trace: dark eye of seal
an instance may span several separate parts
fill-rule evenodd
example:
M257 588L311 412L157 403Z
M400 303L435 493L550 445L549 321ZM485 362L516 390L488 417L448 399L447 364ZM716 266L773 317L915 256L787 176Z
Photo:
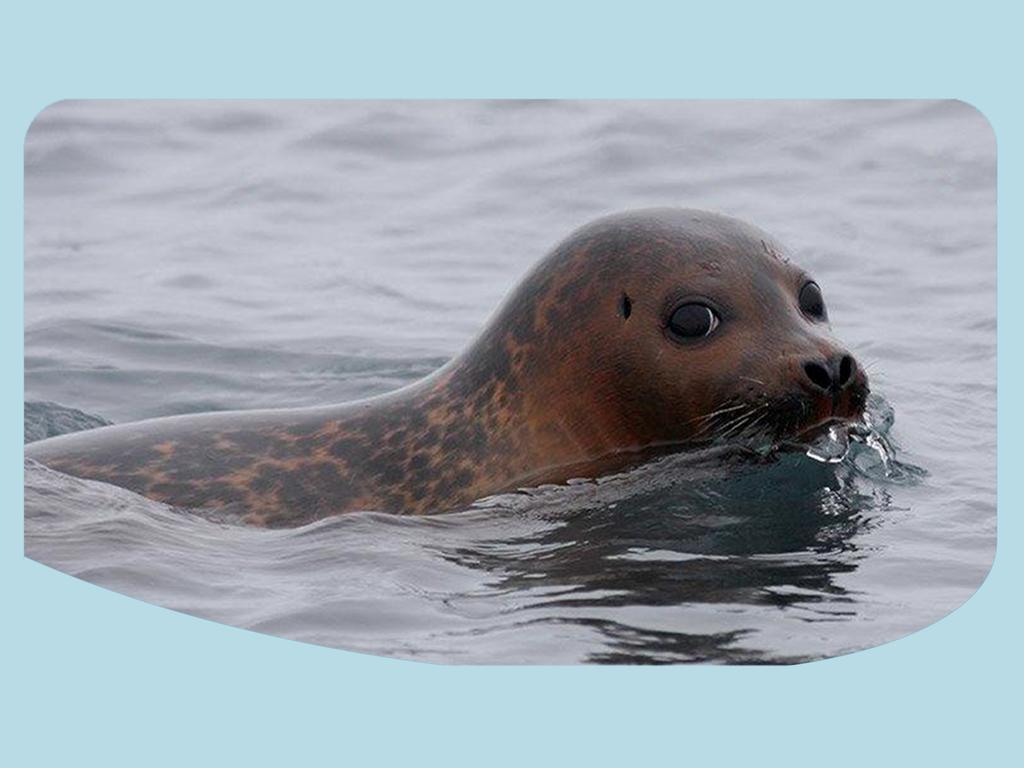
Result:
M720 321L716 313L709 307L703 304L695 303L688 303L680 306L673 311L668 323L668 328L675 336L685 339L694 339L709 336L718 326Z
M802 312L813 319L822 320L827 319L827 313L820 287L815 282L810 281L803 286L799 294L799 306Z

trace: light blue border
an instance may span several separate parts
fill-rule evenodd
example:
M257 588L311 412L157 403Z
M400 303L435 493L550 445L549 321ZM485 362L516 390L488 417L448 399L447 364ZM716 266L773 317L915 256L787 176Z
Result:
M999 550L994 570L978 594L954 614L908 638L863 653L793 668L459 668L386 660L285 641L173 613L74 580L22 557L22 141L35 113L64 97L418 97L441 96L712 97L960 97L977 106L993 124L999 143L1000 430L1004 437L1021 424L1020 363L1006 339L1019 340L1022 302L1013 297L1021 278L1022 138L1024 131L1019 95L1020 26L994 3L973 1L951 11L939 4L861 2L827 11L824 3L675 4L527 3L383 3L359 8L337 3L217 4L208 0L155 6L139 2L21 3L6 9L0 63L3 81L2 166L4 252L0 285L4 358L2 570L3 607L0 746L9 765L302 765L306 764L643 765L663 760L683 764L947 765L998 765L1019 758L1021 591L1020 490L1004 483L999 496ZM1022 466L1014 438L1003 442L998 469Z

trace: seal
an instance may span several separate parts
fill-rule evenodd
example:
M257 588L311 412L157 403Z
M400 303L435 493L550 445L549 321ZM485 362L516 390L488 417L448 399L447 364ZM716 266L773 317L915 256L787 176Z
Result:
M402 389L362 401L309 408L193 414L104 427L26 445L26 455L61 472L118 485L169 505L236 514L252 525L289 528L354 509L419 514L456 510L486 495L622 470L654 455L717 443L781 443L796 441L837 420L853 420L863 412L868 392L867 375L832 335L819 284L789 260L785 247L762 230L727 216L691 209L648 209L604 217L570 234L528 273L466 350L434 373Z

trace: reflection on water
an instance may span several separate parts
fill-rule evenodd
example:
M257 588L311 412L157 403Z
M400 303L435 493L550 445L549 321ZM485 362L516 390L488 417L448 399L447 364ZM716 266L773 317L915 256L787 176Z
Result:
M806 626L854 621L860 615L857 597L840 577L853 574L864 556L859 541L865 532L891 518L894 508L881 462L868 458L866 472L858 463L869 449L858 445L843 464L821 464L795 452L768 458L736 452L669 456L615 476L491 497L464 513L415 519L370 513L339 517L292 531L260 531L215 523L108 486L69 478L29 461L26 466L28 554L67 572L126 593L209 618L331 645L427 659L499 662L546 659L508 651L509 647L528 648L567 635L575 639L562 660L643 663L706 661L780 663L819 657L843 648L843 634L810 631L783 649L765 647L749 619L771 612L797 615ZM901 485L915 482L922 472L909 466ZM244 566L244 586L232 569ZM298 606L291 601L295 591L304 595ZM140 563L145 563L146 579L139 580ZM54 498L65 508L54 513Z
M572 228L599 215L628 208L676 205L720 210L760 225L788 243L824 289L835 332L870 371L874 427L900 448L889 466L867 441L852 444L845 459L832 465L795 453L769 460L746 456L666 457L619 476L485 499L462 513L422 519L361 512L290 531L262 531L230 526L26 462L25 545L27 556L96 584L186 613L307 642L406 658L456 662L790 662L854 651L901 637L945 616L970 596L989 570L995 543L995 144L985 121L961 102L61 102L40 115L26 140L26 438L174 413L332 403L377 394L415 381L458 353L529 266ZM819 458L836 459L848 446L821 444Z
M545 600L521 606L520 618L542 613L535 621L566 621L567 612L580 613L591 607L610 608L719 606L724 611L801 607L807 621L839 621L856 616L856 604L835 576L854 572L861 557L855 535L884 519L892 504L884 486L861 492L850 468L816 466L798 455L745 466L734 460L701 469L685 457L673 457L641 470L641 474L616 479L625 492L608 503L605 483L590 503L568 502L565 492L553 492L552 527L485 549L440 549L444 558L497 575L492 588L515 594L543 588ZM635 662L680 661L763 661L773 658L761 649L738 647L738 641L753 630L702 633L696 621L689 632L624 625L616 621L576 617L604 635L608 647L587 657L594 661ZM673 475L677 481L667 487L655 478ZM774 661L795 660L800 657L775 657Z

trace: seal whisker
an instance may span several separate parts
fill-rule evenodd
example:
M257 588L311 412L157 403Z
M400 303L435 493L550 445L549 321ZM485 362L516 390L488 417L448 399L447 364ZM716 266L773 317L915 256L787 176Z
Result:
M717 412L710 415L715 418L709 418L703 426L695 433L695 437L701 435L710 430L721 430L726 428L748 415L747 411L752 407L748 404L742 403L726 409L721 409ZM737 415L730 415L723 423L718 421L723 413L731 413L737 410L744 410L744 412Z
M769 402L763 402L753 407L747 412L740 417L729 422L723 426L723 431L718 434L720 438L728 437L734 434L738 435L745 433L749 433L752 427L766 418L771 412Z
M740 404L729 407L722 408L712 412L684 422L688 424L697 421L703 421L727 412L731 412L743 408L747 407L746 404Z
M763 421L769 414L769 411L766 410L746 425L745 430L750 434L754 434L753 429L758 423Z
M728 421L721 427L721 431L718 433L718 437L723 438L728 436L738 430L742 429L747 420L752 417L761 410L765 406L761 405L752 407L744 413Z

